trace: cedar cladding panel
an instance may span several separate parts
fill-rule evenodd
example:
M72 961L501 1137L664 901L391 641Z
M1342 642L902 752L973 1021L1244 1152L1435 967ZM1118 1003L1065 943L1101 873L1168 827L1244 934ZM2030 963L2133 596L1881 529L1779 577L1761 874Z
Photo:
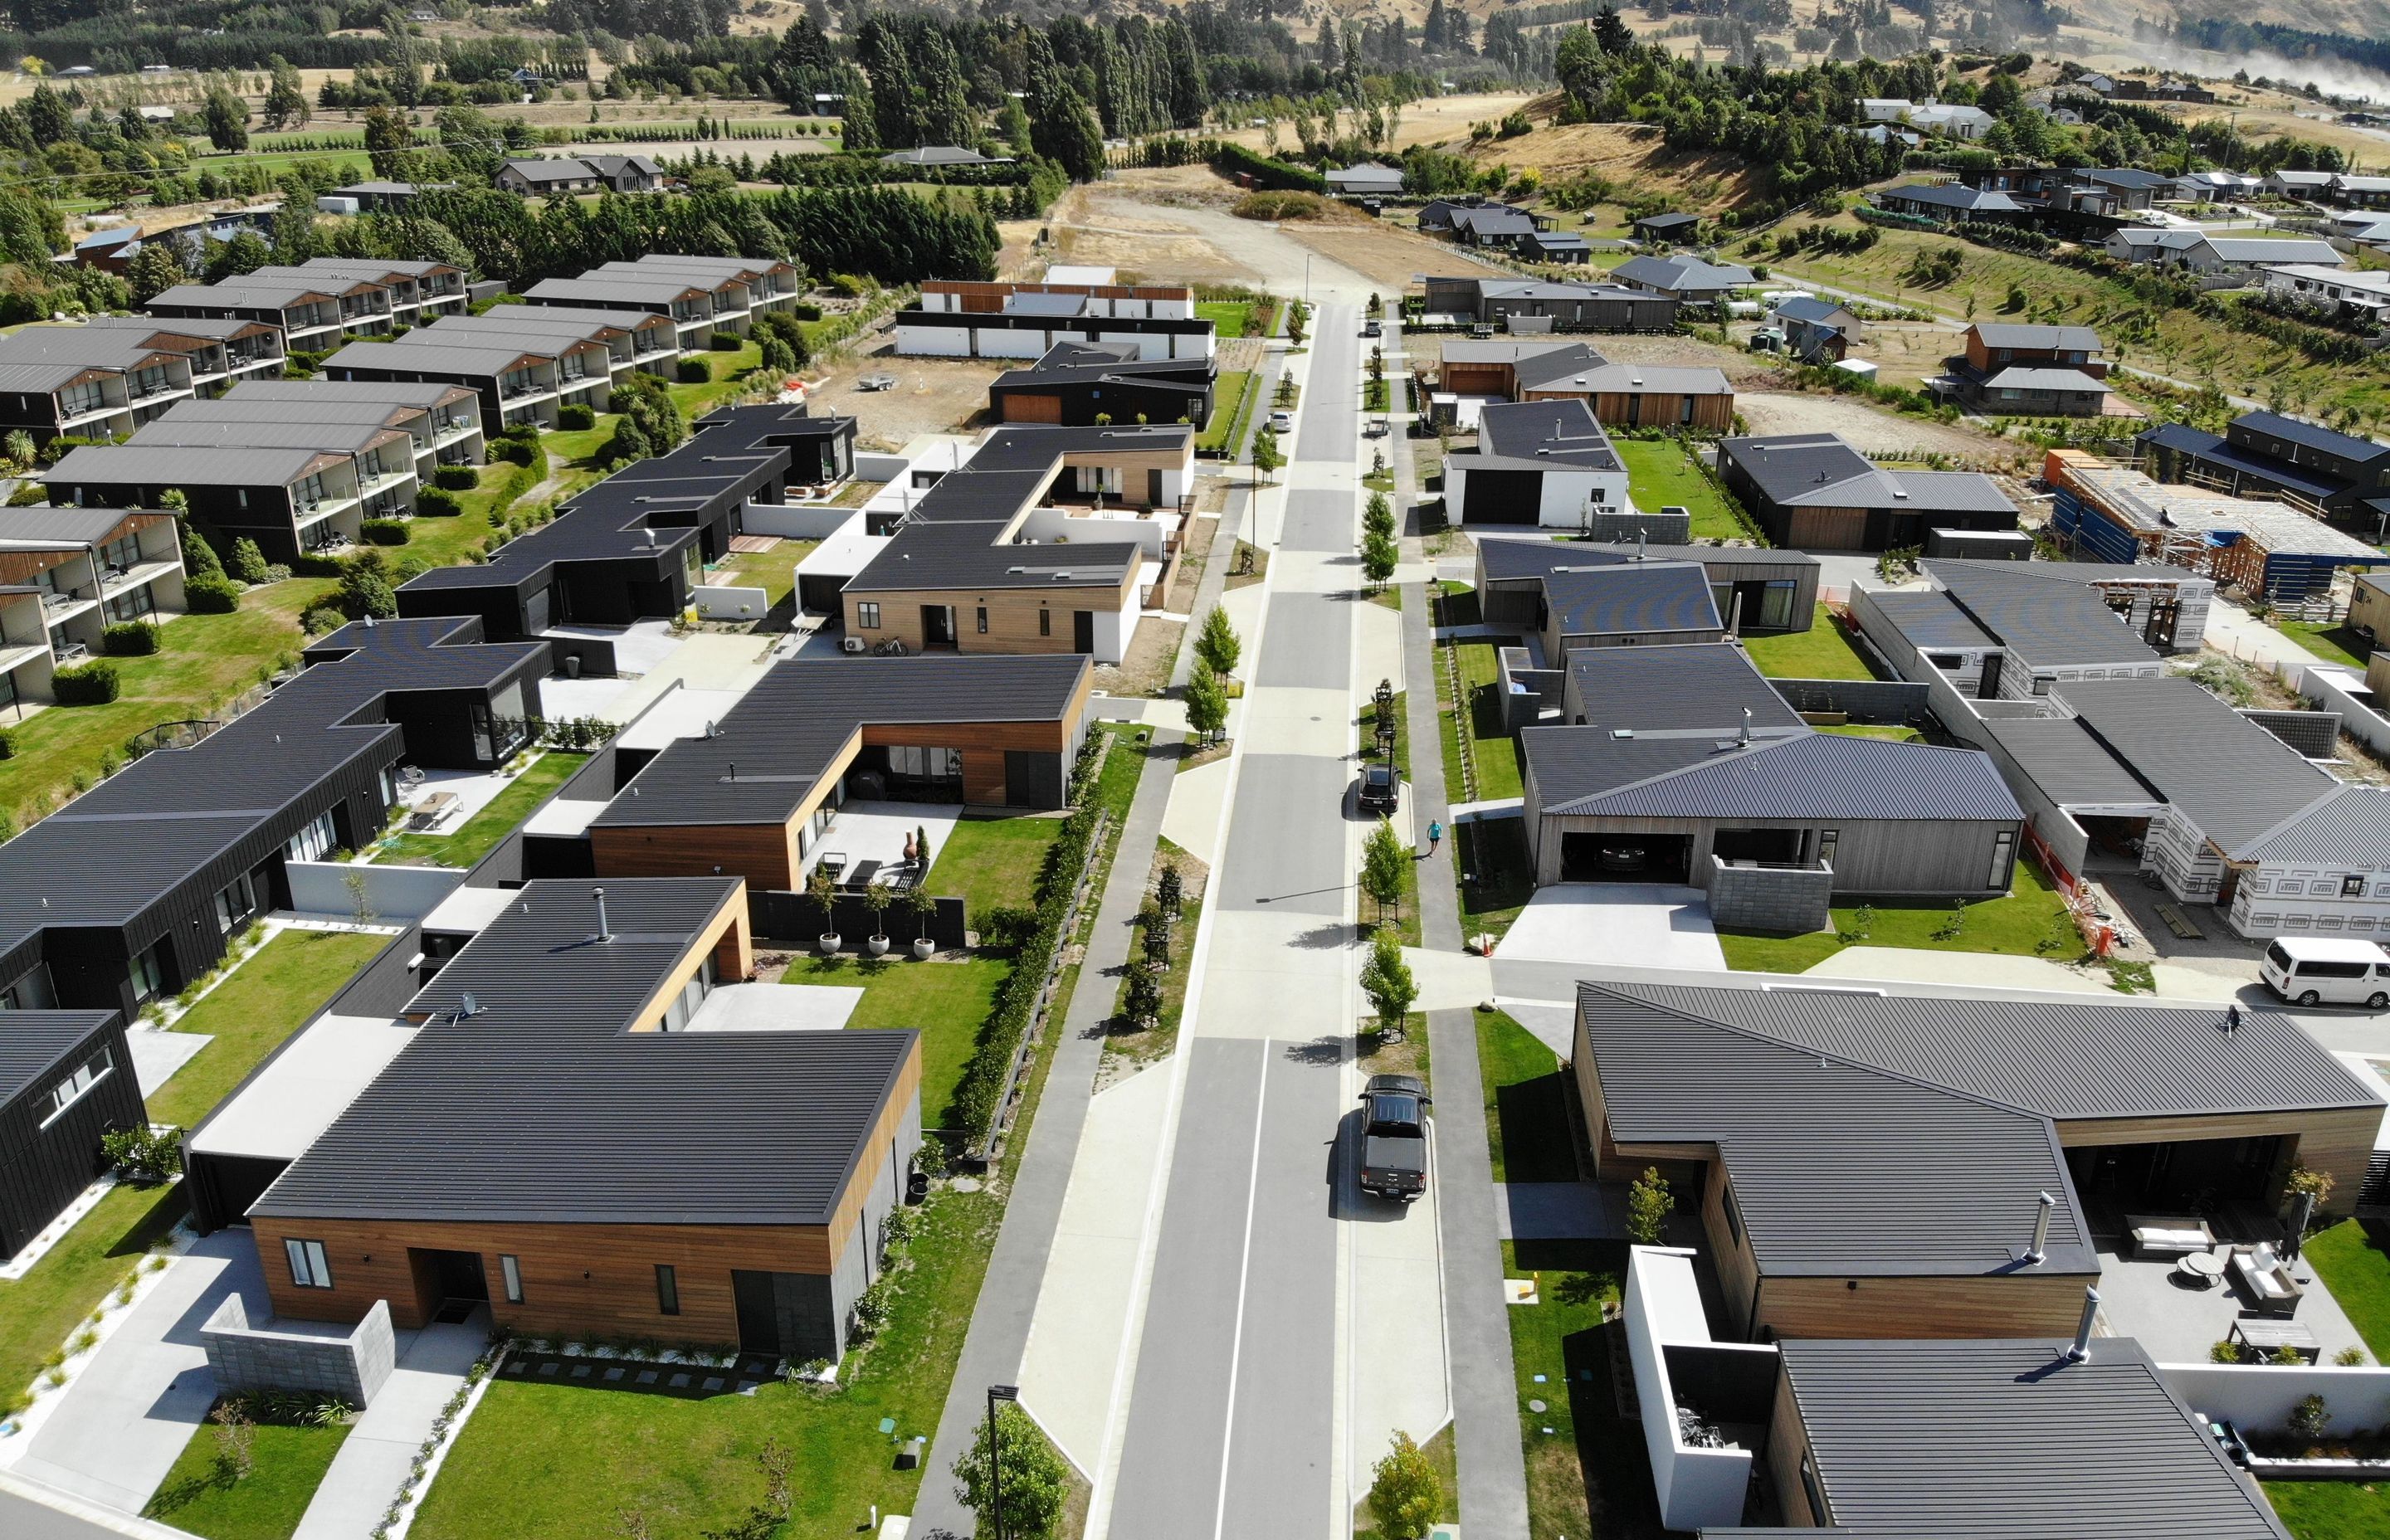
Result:
M1459 363L1447 360L1441 366L1438 385L1441 391L1462 394L1509 396L1514 389L1515 374L1513 366L1507 363Z
M1803 1457L1808 1451L1808 1441L1789 1376L1780 1367L1766 1453L1767 1467L1779 1497L1783 1525L1793 1528L1815 1528L1831 1520L1831 1514L1816 1514L1800 1474Z
M1730 393L1689 393L1670 391L1621 391L1589 392L1555 390L1536 390L1521 394L1523 401L1582 400L1605 427L1686 427L1694 430L1724 433L1731 430L1734 399ZM1687 400L1693 404L1690 419L1685 416Z
M1022 391L1007 391L996 396L1000 420L1009 423L1060 424L1063 414L1060 394L1043 394Z
M593 827L589 831L596 876L602 879L711 875L718 866L724 875L742 876L752 890L793 891L797 866L795 829L803 825L803 814L790 824L679 827L663 826Z
M1101 614L1117 614L1130 607L1137 571L1125 571L1118 586L1057 585L1053 588L976 590L961 589L882 592L849 595L845 600L848 633L876 643L894 635L912 651L923 650L920 609L925 605L952 607L955 611L956 648L966 653L1069 654L1074 651L1073 612L1083 610ZM856 599L879 603L882 624L875 630L854 623ZM1051 610L1050 635L1040 635L1037 616L1040 610ZM989 611L989 631L978 632L976 611L983 604Z
M2342 1217L2353 1213L2384 1115L2380 1107L2197 1116L2060 1120L2055 1125L2062 1148L2281 1136L2285 1140L2285 1159L2268 1185L2268 1200L2280 1196L2281 1181L2293 1162L2333 1176L2332 1194L2320 1208L2324 1213Z
M1761 1290L1759 1322L1782 1338L1938 1339L2072 1338L2079 1323L2086 1286L2097 1283L2096 1274L2078 1273L2001 1277L1767 1277Z

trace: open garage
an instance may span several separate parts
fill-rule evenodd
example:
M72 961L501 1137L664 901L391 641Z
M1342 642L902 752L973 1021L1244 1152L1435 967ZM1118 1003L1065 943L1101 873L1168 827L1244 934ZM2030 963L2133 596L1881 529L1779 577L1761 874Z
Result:
M1595 881L1676 884L1689 883L1692 840L1690 835L1593 831L1562 833L1561 838L1561 880L1566 882Z

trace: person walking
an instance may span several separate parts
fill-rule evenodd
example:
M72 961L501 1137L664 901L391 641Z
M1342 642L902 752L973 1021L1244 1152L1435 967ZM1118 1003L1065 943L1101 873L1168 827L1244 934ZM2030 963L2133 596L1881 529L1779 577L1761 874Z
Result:
M1430 855L1433 854L1440 841L1444 829L1440 822L1432 820L1428 830L1431 841Z

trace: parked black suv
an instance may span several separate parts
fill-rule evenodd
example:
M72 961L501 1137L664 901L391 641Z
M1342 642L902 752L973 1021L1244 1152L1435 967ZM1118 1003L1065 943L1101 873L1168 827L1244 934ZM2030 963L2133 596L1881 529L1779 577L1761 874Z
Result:
M1398 807L1400 791L1399 771L1391 764L1378 762L1366 764L1356 784L1356 803L1361 811L1391 816Z
M1361 1097L1365 1123L1363 1157L1359 1183L1365 1191L1407 1202L1416 1200L1427 1186L1426 1119L1432 1100L1421 1079L1407 1074L1378 1074L1370 1077Z

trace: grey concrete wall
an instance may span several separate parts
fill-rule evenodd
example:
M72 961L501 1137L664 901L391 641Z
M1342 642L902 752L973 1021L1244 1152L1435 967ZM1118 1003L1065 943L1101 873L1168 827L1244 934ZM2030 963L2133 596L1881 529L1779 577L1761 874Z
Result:
M1626 513L1593 516L1588 532L1596 541L1631 543L1640 536L1659 545L1684 545L1690 543L1690 513L1677 505L1660 508Z
M1729 928L1805 933L1827 928L1835 875L1825 866L1806 868L1780 867L1724 863L1712 855L1708 899L1713 922Z
M1895 725L1921 722L1933 716L1929 685L1916 682L1776 678L1769 682L1794 711L1816 713L1843 713L1857 723Z
M450 868L350 863L290 861L285 865L292 896L291 909L298 914L348 919L354 918L356 900L347 885L351 876L364 879L366 902L375 918L395 924L420 919L464 882L466 873Z
M1532 668L1532 653L1525 648L1497 648L1498 667L1497 687L1500 690L1504 727L1514 735L1523 727L1538 725L1542 711L1563 709L1567 676L1561 670Z
M2252 710L2242 710L2240 713L2307 758L2326 758L2333 755L2341 726L2340 715L2333 712Z
M302 1334L251 1327L240 1294L229 1294L200 1329L203 1347L219 1392L225 1394L292 1392L335 1397L360 1408L368 1405L393 1371L395 1357L394 1333L386 1300L378 1302L346 1336Z

